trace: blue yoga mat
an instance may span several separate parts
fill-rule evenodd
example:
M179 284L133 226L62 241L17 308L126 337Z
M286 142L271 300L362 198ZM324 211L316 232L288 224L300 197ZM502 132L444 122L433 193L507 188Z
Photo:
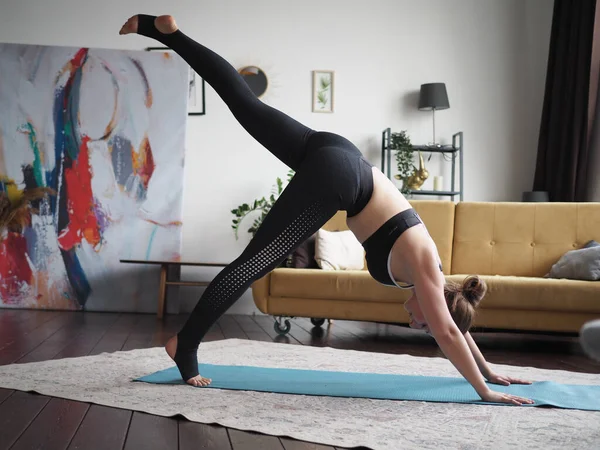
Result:
M255 391L307 395L417 401L465 403L502 405L497 403L483 402L468 382L463 378L364 373L308 370L199 364L199 371L205 377L213 379L208 388ZM561 384L550 381L542 381L527 385L514 385L506 386L487 384L494 390L532 399L536 404L522 406L549 406L561 408L600 411L600 385L573 385ZM173 367L133 380L143 382L161 384L183 384L177 366Z

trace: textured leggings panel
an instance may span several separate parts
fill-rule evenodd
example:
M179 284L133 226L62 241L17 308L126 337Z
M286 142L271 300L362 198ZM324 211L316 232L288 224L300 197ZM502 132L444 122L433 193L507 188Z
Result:
M179 335L191 345L199 345L202 338L215 321L230 308L245 291L250 288L252 283L280 265L293 250L322 227L325 222L331 218L338 208L333 206L333 202L328 202L328 207L316 200L301 211L291 214L283 208L277 208L285 203L276 204L264 220L256 235L242 254L219 273L206 289L192 314Z

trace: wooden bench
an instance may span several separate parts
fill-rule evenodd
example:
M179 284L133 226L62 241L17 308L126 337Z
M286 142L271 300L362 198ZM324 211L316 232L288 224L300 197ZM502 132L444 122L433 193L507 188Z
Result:
M193 262L171 261L128 260L120 260L121 263L161 265L158 301L157 318L162 319L165 312L167 286L208 286L209 282L199 281L181 281L181 266L212 267L224 267L228 264L218 263L203 263Z

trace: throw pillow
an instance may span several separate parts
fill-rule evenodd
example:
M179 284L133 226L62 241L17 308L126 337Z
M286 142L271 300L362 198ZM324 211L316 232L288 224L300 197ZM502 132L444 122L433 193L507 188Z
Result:
M587 248L600 246L600 243L599 243L594 240L589 240L591 241L587 242L583 248Z
M329 231L321 229L316 233L315 256L315 260L321 269L328 270L362 270L364 266L364 250L361 244L350 230L340 231Z
M568 251L560 258L558 262L553 265L548 276L551 278L562 278L593 281L600 280L600 246L591 246L591 247Z
M294 268L317 268L319 267L315 259L315 252L316 232L300 245L289 257L287 267Z

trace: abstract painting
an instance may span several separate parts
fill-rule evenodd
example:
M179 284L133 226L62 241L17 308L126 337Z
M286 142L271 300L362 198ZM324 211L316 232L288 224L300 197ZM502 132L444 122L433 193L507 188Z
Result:
M188 116L198 116L206 114L205 89L205 80L201 77L188 65L189 76L188 81ZM146 51L172 52L174 51L168 47L147 47Z
M13 201L33 189L44 187L51 189L52 193L32 202L27 224L19 231L4 230L0 238L0 307L114 311L135 310L156 298L156 284L148 279L149 268L121 263L121 259L175 261L180 259L182 228L182 197L188 81L188 67L181 58L169 53L14 44L0 44L0 191Z

